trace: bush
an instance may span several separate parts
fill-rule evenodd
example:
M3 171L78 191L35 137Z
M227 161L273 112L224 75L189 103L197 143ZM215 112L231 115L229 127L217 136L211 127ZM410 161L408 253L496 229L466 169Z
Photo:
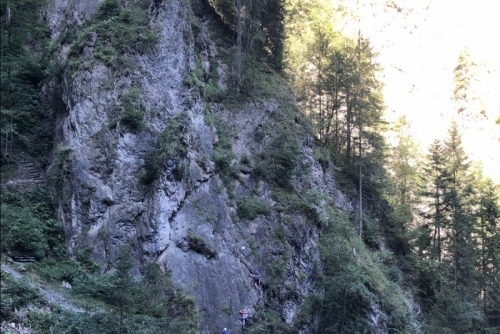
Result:
M19 280L15 279L9 274L2 272L1 279L1 290L0 309L1 321L9 319L14 311L15 310L24 307L33 302L42 302L42 297L38 291L29 286L24 280Z
M35 264L34 268L40 276L50 281L55 282L60 282L65 281L72 284L85 274L85 272L78 262L70 259L58 259L51 257L49 257Z
M224 124L220 122L212 112L206 110L205 117L206 124L213 125L216 129L219 140L214 146L213 155L213 160L215 164L215 170L230 193L231 197L231 180L237 178L239 174L238 169L231 163L235 157L233 151L228 129Z
M1 247L15 257L34 257L40 260L49 254L56 255L60 255L64 254L64 246L63 227L61 223L53 218L53 211L48 202L50 199L44 189L36 192L30 197L22 197L18 194L14 193L4 194L2 198L0 223L2 232Z
M207 84L204 88L204 97L206 101L211 102L219 102L223 99L224 95L224 92L222 91L217 87L211 84Z
M145 53L153 47L159 37L149 29L149 17L146 1L138 1L130 2L125 8L121 8L117 0L106 0L101 5L96 15L81 32L77 40L71 47L68 57L70 69L75 72L83 68L86 62L81 59L81 51L88 39L89 34L93 33L97 33L97 39L94 51L94 58L101 60L110 68L120 73L124 73L131 70L133 65L128 59L127 54L132 53Z
M145 108L140 97L140 92L138 88L132 87L128 92L123 95L122 99L122 103L121 114L119 118L120 122L131 130L131 132L136 133L140 132L144 126L144 120Z
M271 210L270 206L266 203L265 203L254 197L245 196L237 199L237 213L240 219L247 220L252 220L256 218L260 214L269 214Z
M140 182L145 185L150 185L160 177L169 164L172 166L171 173L177 181L181 180L184 173L184 168L182 162L186 157L188 152L187 137L189 126L188 116L186 112L182 112L171 119L163 132L158 139L154 150L145 156L144 172L139 175Z
M96 15L96 19L101 20L106 20L119 15L121 10L118 0L105 0L100 6L98 10Z
M373 323L368 316L372 311L373 304L380 306L381 311L388 315L388 325L389 333L412 333L410 314L410 310L406 302L401 288L388 277L381 267L386 266L374 254L370 252L356 234L355 227L350 221L348 216L337 209L330 209L331 222L327 226L320 238L320 250L324 266L325 297L323 301L322 322L321 327L331 332L365 333L367 329L373 329ZM394 270L394 279L398 279Z
M290 213L295 213L303 215L308 221L316 225L321 226L321 220L319 215L315 208L310 204L311 202L308 198L305 199L300 196L295 191L279 189L274 192L274 197L277 203L276 208L279 211Z
M61 144L56 149L54 155L54 159L48 174L48 180L53 188L54 187L57 194L62 195L64 194L66 182L71 173L73 160L73 153L71 149Z
M255 168L254 173L255 176L262 178L275 185L287 189L291 188L290 182L293 171L297 164L299 155L299 144L297 139L291 131L285 128L280 128L272 134L273 138L271 142L260 154L260 159Z

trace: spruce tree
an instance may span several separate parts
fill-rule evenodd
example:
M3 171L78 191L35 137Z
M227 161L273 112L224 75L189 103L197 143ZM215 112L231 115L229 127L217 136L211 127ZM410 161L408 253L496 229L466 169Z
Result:
M444 201L446 212L450 220L450 229L449 250L453 258L453 280L456 285L469 286L474 282L475 276L474 267L476 247L473 236L474 231L473 206L473 196L472 177L469 169L470 163L461 143L461 137L458 131L457 123L453 122L450 127L447 138L444 145L444 152L447 156L446 167L450 177L449 191L446 194Z
M498 186L493 183L492 180L480 176L477 186L479 201L479 209L477 213L478 225L478 234L479 238L478 242L480 250L481 292L480 294L482 307L485 317L486 327L490 330L500 330L500 205L499 200L500 194Z
M427 182L427 188L422 194L429 199L428 204L428 210L422 213L428 224L428 230L423 228L424 235L419 237L423 240L429 238L428 242L424 242L420 241L420 247L429 247L428 251L420 250L421 254L425 254L433 261L441 262L443 258L444 248L447 234L443 232L449 227L449 220L445 213L445 208L444 199L448 190L450 179L449 173L445 167L446 159L442 146L439 140L435 140L430 147L427 159L428 160L423 169L425 173ZM432 234L428 236L424 234L429 232Z

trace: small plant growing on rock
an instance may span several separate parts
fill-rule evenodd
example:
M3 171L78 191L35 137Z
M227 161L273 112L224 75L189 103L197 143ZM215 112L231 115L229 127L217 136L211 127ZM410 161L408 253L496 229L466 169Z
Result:
M144 118L145 110L144 106L140 97L140 91L137 87L133 87L127 92L122 96L122 103L121 114L119 117L120 122L127 127L134 133L138 133L143 129L144 125Z
M256 218L260 214L269 214L271 210L270 206L266 203L265 203L254 197L245 196L237 199L237 213L239 218L245 220L252 220Z
M178 181L182 179L184 172L183 160L186 158L188 150L187 136L189 127L187 112L182 112L171 119L167 126L158 139L154 150L145 156L144 172L138 176L143 185L150 185L159 178L168 166L172 176Z

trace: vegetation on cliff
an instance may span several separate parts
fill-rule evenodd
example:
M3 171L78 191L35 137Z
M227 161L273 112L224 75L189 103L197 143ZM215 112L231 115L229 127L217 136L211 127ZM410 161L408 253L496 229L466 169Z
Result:
M205 108L205 122L213 127L219 136L213 147L214 168L223 182L238 218L244 222L275 214L281 221L273 236L277 250L271 262L265 264L269 277L263 285L265 301L246 329L246 333L296 333L305 327L312 333L364 333L371 330L392 333L496 333L500 328L500 217L499 188L471 163L463 150L458 127L451 123L446 140L433 142L426 157L417 155L404 119L393 128L396 140L391 146L384 141L383 99L375 53L367 39L352 40L338 33L327 1L242 1L209 0L207 5L225 29L217 32L226 44L220 59L230 65L230 87L223 91L216 83L219 73L204 73L200 61L184 81L185 86L197 88ZM1 321L29 324L37 332L98 333L198 333L197 310L193 299L175 288L169 276L152 263L142 263L140 275L132 269L131 249L122 249L113 268L101 268L90 258L88 249L78 250L71 258L67 252L63 222L58 222L53 201L59 197L70 202L63 185L69 183L67 170L72 168L71 152L61 146L53 147L54 121L38 97L43 84L60 75L62 65L52 60L49 34L42 19L27 15L27 0L0 1L2 43L1 48L2 179L9 177L17 159L24 154L34 160L56 152L48 182L25 192L13 189L3 179L1 203L2 253L17 261L36 261L25 265L26 273L51 284L70 283L72 297L87 312L71 312L54 307L47 313L41 310L48 305L32 287L2 273ZM75 75L99 60L117 76L125 76L134 69L127 54L145 54L158 38L147 26L153 1L129 1L105 0L92 20L86 23L81 31L70 30L58 43L71 43L66 67ZM320 230L320 257L312 276L314 289L292 321L286 322L280 312L283 298L300 294L284 282L285 268L292 253L284 244L289 236L285 230L293 214ZM248 103L269 100L279 104L254 133L255 149L239 161L252 184L266 184L273 206L259 198L257 186L249 194L234 194L232 186L240 181L228 127L223 118L212 110L222 106L233 112ZM172 167L175 180L182 183L186 174L188 116L181 112L167 125L151 152L145 156L144 172L138 178L148 188L163 175L166 164ZM122 96L116 119L135 135L144 132L144 108L140 100L143 93L133 86ZM310 147L324 174L329 174L357 211L339 206L332 197L307 186L313 171L303 147ZM87 47L92 31L106 37L93 46L93 60L83 59L82 49ZM466 85L459 85L455 98L466 95ZM29 3L39 12L45 4L42 0ZM200 18L192 17L192 29L200 29Z

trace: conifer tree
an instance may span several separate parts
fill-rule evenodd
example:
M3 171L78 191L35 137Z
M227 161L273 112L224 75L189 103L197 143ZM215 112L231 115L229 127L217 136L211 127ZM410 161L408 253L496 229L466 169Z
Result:
M500 204L499 202L500 194L498 186L493 183L492 180L479 175L477 185L479 201L479 209L477 213L478 227L478 242L480 255L479 266L481 273L481 301L482 307L485 317L486 327L493 329L500 330L500 230Z
M444 199L445 208L450 220L450 231L451 237L449 241L449 250L452 254L453 258L453 275L455 285L461 284L464 285L472 284L474 275L475 246L473 236L474 231L473 208L473 203L472 178L469 169L470 163L461 143L461 137L458 131L457 123L453 122L449 130L447 138L444 145L444 152L447 156L446 167L450 176L449 190Z
M26 135L42 131L34 126L39 120L44 118L38 95L40 83L46 78L48 62L44 56L49 37L48 30L41 18L41 10L46 0L0 0L0 59L0 109L2 145L0 149L4 158L10 155L15 146L22 145L26 146L31 145Z
M422 213L422 215L427 221L429 225L430 236L421 236L421 238L429 238L429 242L420 242L422 248L426 245L430 248L427 255L430 259L438 262L442 261L444 249L444 245L446 238L445 230L449 227L449 221L445 213L444 199L448 190L449 179L450 177L445 167L446 160L442 146L439 140L435 140L431 145L429 149L428 160L427 164L423 167L427 180L427 188L422 194L431 200L428 201L428 211ZM427 229L422 232L427 233ZM422 253L427 253L424 249Z
M410 125L404 115L396 123L394 128L395 136L395 142L390 149L387 161L388 176L388 181L386 185L387 196L389 204L393 209L390 229L396 234L399 240L404 240L407 244L409 237L409 232L413 226L417 209L417 204L420 202L419 197L423 186L420 177L420 158L417 145L412 139L412 134L410 130ZM399 251L410 252L407 246ZM430 232L426 232L427 236Z
M131 251L130 247L124 247L120 250L119 257L114 266L115 270L111 278L112 288L109 295L109 303L115 306L118 310L120 327L124 328L125 313L133 306L132 303L134 299L134 295L136 294L136 285L130 272L133 266L130 251Z

